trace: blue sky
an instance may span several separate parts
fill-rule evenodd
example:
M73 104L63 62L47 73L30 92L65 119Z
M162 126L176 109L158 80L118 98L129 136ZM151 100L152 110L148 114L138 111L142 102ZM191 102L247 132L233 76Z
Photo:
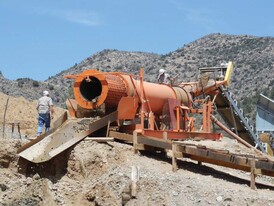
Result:
M12 80L27 77L37 80L44 80L68 68L90 56L104 49L115 49L127 51L136 51L151 52L159 54L166 54L210 33L239 34L245 34L259 36L269 36L274 37L274 0L232 0L228 1L214 0L0 0L0 69L5 77Z

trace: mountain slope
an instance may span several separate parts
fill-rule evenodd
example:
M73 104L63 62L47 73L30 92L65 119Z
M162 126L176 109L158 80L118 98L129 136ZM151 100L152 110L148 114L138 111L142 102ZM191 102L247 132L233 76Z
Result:
M40 97L41 90L46 89L50 89L54 100L58 105L64 105L65 99L72 96L72 88L73 81L62 77L67 74L74 74L90 68L97 69L101 71L111 71L126 72L138 74L140 66L145 69L145 79L148 81L155 81L159 69L163 68L173 75L179 74L178 80L184 82L197 80L198 67L213 66L217 66L224 62L233 61L235 68L230 89L248 116L254 117L255 110L255 106L259 93L263 93L271 98L274 98L274 74L273 70L274 58L274 37L258 37L243 35L210 34L201 38L165 55L159 55L151 53L137 52L130 52L114 50L104 50L93 55L68 69L63 71L43 82L39 82L37 87L37 82L29 79L25 80L10 81L1 76L0 91L16 96L23 96L29 99L34 99ZM26 81L20 88L20 81Z

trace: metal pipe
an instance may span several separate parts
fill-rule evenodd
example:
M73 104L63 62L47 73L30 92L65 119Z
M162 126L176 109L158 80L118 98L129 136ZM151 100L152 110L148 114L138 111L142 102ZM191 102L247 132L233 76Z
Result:
M213 122L226 132L234 138L239 142L241 143L248 148L253 149L257 154L261 155L271 161L273 161L273 159L272 159L268 156L263 153L259 150L255 148L250 144L244 140L239 137L239 136L234 133L219 121L218 122L217 118L212 115L210 117Z
M226 132L238 141L244 145L249 148L254 148L253 146L244 140L239 137L239 136L234 133L219 121L218 122L217 118L212 115L210 117L213 122Z

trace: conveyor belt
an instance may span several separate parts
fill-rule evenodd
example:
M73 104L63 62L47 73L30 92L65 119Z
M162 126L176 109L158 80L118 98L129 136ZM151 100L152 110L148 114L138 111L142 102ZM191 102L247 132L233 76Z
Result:
M247 117L244 117L243 111L238 107L237 102L237 101L233 99L231 93L227 90L222 88L218 88L220 89L220 93L217 97L215 101L217 108L218 113L220 114L223 119L230 128L233 131L240 137L249 143L254 146L258 146L261 151L265 152L264 148L259 141L254 131L254 129L252 125L250 125Z

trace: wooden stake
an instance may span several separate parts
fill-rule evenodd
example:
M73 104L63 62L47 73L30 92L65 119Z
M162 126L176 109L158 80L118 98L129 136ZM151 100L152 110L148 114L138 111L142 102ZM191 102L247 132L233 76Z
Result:
M250 178L251 176L250 185L251 189L255 190L256 189L255 182L255 176L256 178L255 169L255 160L252 160L251 163L251 171Z
M172 146L172 171L175 172L178 170L177 160L176 155L177 145L173 143Z
M108 121L107 129L106 136L107 137L109 137L109 133L110 125L110 121Z
M5 127L6 121L5 123L6 119L6 114L8 106L9 98L8 96L6 103L4 112L3 123L3 139L5 136Z
M132 166L131 182L131 195L132 197L136 197L137 195L137 184L139 180L139 167L135 166Z
M115 141L114 140L114 138L112 137L86 137L85 140L89 140L99 142Z
M133 143L134 153L136 154L138 151L137 146L138 148L137 144L138 146L138 141L137 137L138 139L137 135L137 131L134 131L133 134Z

